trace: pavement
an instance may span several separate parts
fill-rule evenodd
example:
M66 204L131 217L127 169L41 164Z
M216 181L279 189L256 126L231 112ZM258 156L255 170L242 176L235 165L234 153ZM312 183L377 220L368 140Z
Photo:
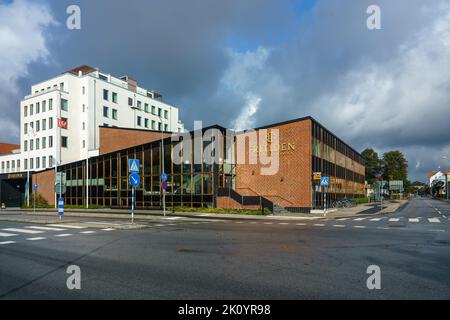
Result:
M130 224L122 219L64 217L62 223L41 223L0 221L0 299L272 299L450 299L450 204L427 198L414 198L393 214L354 215L347 217L329 217L318 219L278 220L267 217L254 219L212 219L208 217L169 217L153 216L149 219L135 221L139 228L122 230L121 225ZM67 267L71 265L78 265L81 271L81 290L69 290L66 285L68 277ZM372 265L380 266L381 273L381 290L369 290L366 284L368 277L367 268Z

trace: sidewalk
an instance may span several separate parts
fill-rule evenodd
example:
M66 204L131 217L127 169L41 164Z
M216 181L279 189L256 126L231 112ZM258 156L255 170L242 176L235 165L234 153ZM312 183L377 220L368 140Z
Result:
M326 216L322 213L318 214L298 214L291 216L274 216L229 214L213 213L181 212L166 211L166 218L175 217L193 219L218 219L239 220L243 219L254 220L314 220L328 218L334 218L360 216L379 214L387 214L395 212L400 208L407 203L407 200L399 200L397 201L386 201L383 205L383 210L380 212L376 204L364 204L349 208L343 208L333 212L327 213ZM85 209L65 209L64 218L92 218L115 219L130 219L132 213L127 209L97 209L93 210ZM59 221L56 209L37 209L35 214L32 209L22 209L18 210L0 210L0 221L9 221L7 215L18 215L36 218L37 223L45 223L42 221L50 221L52 222ZM158 210L135 210L135 220L153 220L163 217L163 212ZM372 209L375 211L367 214L363 213ZM27 223L33 221L26 219Z

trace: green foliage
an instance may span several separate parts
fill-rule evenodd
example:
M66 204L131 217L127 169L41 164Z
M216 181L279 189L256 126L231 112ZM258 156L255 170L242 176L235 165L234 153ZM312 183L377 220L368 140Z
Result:
M356 198L352 199L352 202L356 204L362 204L369 203L369 199L367 198Z
M386 152L383 156L383 178L388 181L397 180L402 180L404 183L405 190L410 186L410 182L407 180L408 172L408 163L403 154L400 151L396 150L394 151Z
M363 156L365 163L365 172L366 178L371 185L375 179L376 175L377 175L381 172L382 168L382 164L381 160L380 160L377 152L370 148L364 150L361 154Z

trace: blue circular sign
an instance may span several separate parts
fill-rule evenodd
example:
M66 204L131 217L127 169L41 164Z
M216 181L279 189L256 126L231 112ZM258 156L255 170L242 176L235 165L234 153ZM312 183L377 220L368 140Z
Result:
M140 176L137 174L135 173L131 173L129 177L129 181L132 186L133 187L137 187L140 183Z
M36 182L33 186L34 192L37 192L38 190L38 185Z
M161 176L163 182L166 181L167 181L167 174L163 172Z

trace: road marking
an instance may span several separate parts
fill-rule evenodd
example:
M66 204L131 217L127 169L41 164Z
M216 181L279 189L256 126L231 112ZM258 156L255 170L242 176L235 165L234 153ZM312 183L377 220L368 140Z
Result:
M377 229L388 230L391 228L385 227L377 227Z
M106 228L101 230L106 231L112 231L116 229L111 228Z
M333 227L340 228L342 228L346 226L344 225L333 225Z
M95 231L83 231L79 233L83 234L92 234L97 232Z
M440 223L440 222L439 218L428 218L428 221L431 223Z
M442 214L441 211L438 211L439 214Z
M279 223L279 225L289 225L289 223Z
M56 237L65 237L72 236L72 234L60 234L56 235Z
M357 219L353 219L353 221L362 221L366 219L367 218L355 218Z
M370 221L379 221L383 219L384 218L372 218L374 219L370 219Z
M270 222L264 222L264 224L268 225L272 225L274 223Z
M47 239L44 237L36 237L34 238L28 238L25 240L33 241L37 241Z
M257 224L257 222L250 222L250 224Z
M320 226L321 227L326 225L323 224L314 224L314 226Z
M84 229L88 227L86 227L73 225L61 224L47 224L47 226L56 227L60 227L72 229Z
M415 223L419 222L419 219L417 218L409 218L409 222L414 222Z
M389 222L397 222L401 219L397 218L391 218L390 217Z
M238 222L234 222L237 224L241 224L245 223L240 221Z
M60 228L48 227L32 226L27 226L26 228L41 230L48 231L64 231L65 229Z
M308 224L304 223L298 223L295 225L300 226L305 226Z
M181 219L181 217L166 217L161 219L170 220L174 220Z
M43 233L43 231L31 230L15 228L9 228L5 229L1 229L5 231L15 232L31 234L36 234Z
M3 233L0 232L0 237L6 237L17 236L17 234Z
M445 232L445 230L439 229L433 229L429 231L438 232Z
M336 220L340 221L344 221L350 219L348 218L341 218Z
M364 226L352 226L355 228L363 229L367 227Z
M0 245L4 245L16 243L15 241L3 241L5 242L0 242Z

